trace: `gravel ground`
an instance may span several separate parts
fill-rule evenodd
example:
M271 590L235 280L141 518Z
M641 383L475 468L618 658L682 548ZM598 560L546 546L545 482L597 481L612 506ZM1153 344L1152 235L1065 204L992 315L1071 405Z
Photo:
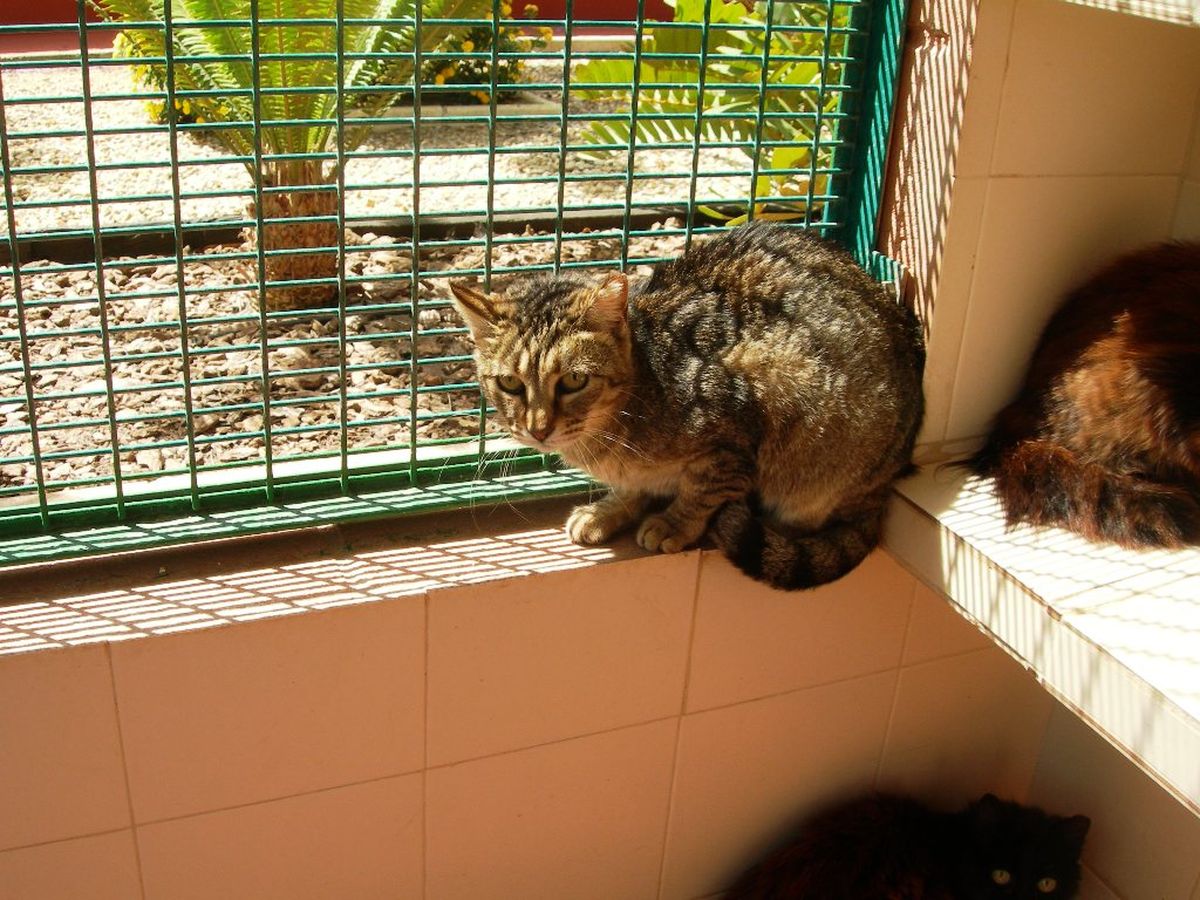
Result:
M171 156L166 128L162 132L100 136L94 140L102 228L173 220L170 201L144 198L171 194L170 165L129 167L130 163L167 163ZM424 214L486 208L487 185L463 183L487 180L487 132L484 124L443 124L428 118L421 128L421 209ZM184 222L243 218L254 183L241 163L214 164L209 161L230 155L204 132L179 132L179 177L183 196L237 190L245 195L221 197L184 196L181 209ZM496 154L495 179L548 178L546 183L496 184L495 209L517 211L556 204L559 136L556 122L497 123L497 147L540 146L546 151ZM82 95L80 71L63 68L5 71L4 88L9 134L83 128L83 101L12 104L14 100ZM16 230L23 233L92 227L88 172L18 174L12 179L16 201L63 204L18 209ZM398 156L351 160L346 171L347 216L385 217L406 215L412 210L412 190L394 185L412 181L412 160ZM598 160L578 153L567 153L567 175L598 175L601 180L566 183L566 205L624 203L626 154L618 151ZM84 137L15 138L9 142L13 168L71 164L87 168L87 146ZM739 150L702 150L698 169L715 171L748 170L743 177L701 177L697 186L697 197L744 197L749 189L748 160ZM149 120L141 100L92 100L92 116L96 130L145 126ZM687 201L691 179L658 177L635 180L632 201ZM635 173L690 172L691 150L651 150L635 153ZM93 98L134 91L127 67L93 66L89 74ZM359 149L382 153L412 149L410 127L382 127ZM526 74L543 83L556 81L559 75L552 67L542 66ZM572 113L601 109L598 103L572 99ZM568 141L578 144L587 123L575 122L570 125ZM457 155L436 155L437 149L471 150ZM7 224L0 221L0 234L6 233Z
M94 271L35 271L53 261L24 261L25 323L17 323L12 276L0 274L0 488L34 484L34 464L16 459L33 454L18 329L27 330L40 452L49 483L112 478L110 418L106 392L104 343L96 330L107 329L121 474L145 477L185 469L188 453L175 267L125 256L105 261L106 319L101 322ZM351 450L404 446L410 441L409 398L415 369L419 414L417 440L452 439L476 434L478 396L471 362L444 360L471 352L438 271L482 268L483 248L437 249L422 253L417 337L413 348L407 281L386 278L411 272L411 256L386 237L348 234L348 275L367 279L348 290L346 322L346 419ZM188 366L196 459L200 467L264 458L263 422L262 333L248 284L256 279L245 261L216 258L243 246L204 247L205 258L185 266ZM277 460L339 449L342 392L337 317L306 312L269 320L266 331L273 455ZM19 98L46 98L81 93L80 72L57 68L3 72L12 167L88 164L84 138L12 138L20 133L82 128L83 103L10 104ZM172 190L169 167L130 167L128 163L170 160L166 133L96 137L94 147L103 228L171 221L171 203L145 197ZM429 122L422 126L422 148L472 148L467 154L422 156L421 181L447 184L421 191L422 214L485 208L487 187L459 182L487 179L486 130L481 126ZM17 173L12 181L17 202L61 204L17 209L18 233L92 228L90 207L66 203L89 197L88 173ZM401 157L354 160L347 169L347 216L408 216L412 190L388 186L412 179L411 162ZM240 164L203 165L227 153L202 133L179 134L180 177L183 194L252 189L251 178ZM566 171L619 177L566 185L566 204L624 203L624 153L597 161L570 153ZM496 179L557 176L557 152L497 153ZM244 218L246 197L191 197L181 202L185 222ZM95 129L119 128L148 123L141 101L99 99L91 105ZM498 124L497 146L558 146L556 122ZM496 185L496 210L555 205L557 185ZM497 244L491 259L495 267L544 263L553 259L553 243ZM635 181L634 201L687 200L689 180L656 178ZM635 172L688 171L691 151L638 151ZM133 87L125 67L95 66L90 72L93 95L126 93ZM619 259L617 239L564 243L565 261ZM632 240L631 256L673 256L682 248L682 236L662 234ZM380 128L362 149L382 151L411 148L408 128ZM737 196L747 189L748 178L704 178L697 196ZM700 169L742 169L747 161L737 150L702 153ZM559 73L544 65L526 76L542 82L557 80ZM568 140L578 142L582 128L573 125Z
M92 271L24 274L22 283L39 434L46 478L51 482L112 477L111 446L103 355L99 314ZM175 267L122 257L106 267L106 314L122 475L147 476L184 468L188 459ZM215 259L188 263L184 273L185 289L228 287L228 291L187 294L189 368L198 466L263 459L263 429L260 324L251 292L237 287L253 279L245 261ZM411 272L411 253L390 248L391 238L379 237L348 254L348 275L366 278L348 290L346 328L348 376L345 383L349 447L360 450L408 445L412 339L408 284L386 277ZM337 316L302 312L268 321L266 339L274 458L299 458L339 449L341 385ZM476 434L478 398L471 361L436 361L469 354L472 347L447 299L444 271L482 267L483 247L435 249L421 257L416 356L416 379L421 417L417 430L418 441L464 437ZM9 337L0 344L0 487L35 483L33 463L2 460L32 453L12 281L0 281L0 337ZM553 242L501 244L491 254L497 267L551 262ZM621 250L618 239L564 243L563 261L617 259ZM675 256L683 246L683 236L664 234L633 239L630 250L634 257ZM241 248L213 246L205 252L215 255ZM167 298L133 297L145 293L169 293Z

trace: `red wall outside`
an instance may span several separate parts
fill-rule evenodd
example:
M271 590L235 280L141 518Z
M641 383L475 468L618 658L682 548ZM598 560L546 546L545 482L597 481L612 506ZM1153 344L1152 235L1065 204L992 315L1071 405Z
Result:
M0 24L27 24L77 22L77 0L40 0L33 2L18 0L0 0ZM575 0L573 11L576 19L630 20L636 15L637 0ZM539 18L564 18L565 0L528 0L539 6ZM648 19L668 20L672 18L672 11L660 0L645 0L645 13ZM519 15L526 0L513 0L514 9ZM88 18L93 21L97 18L88 7Z
M39 0L32 2L17 0L0 0L0 24L36 24L78 22L78 8L76 0ZM88 20L97 22L98 18L89 5L85 4Z

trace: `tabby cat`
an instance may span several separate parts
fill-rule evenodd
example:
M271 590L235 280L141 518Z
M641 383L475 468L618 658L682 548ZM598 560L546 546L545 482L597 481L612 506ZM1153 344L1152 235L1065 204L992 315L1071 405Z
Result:
M939 813L910 798L876 794L833 808L805 824L796 836L745 873L726 895L726 900L998 900L1062 900L1076 896L1080 877L1079 857L1090 822L1085 816L1057 817L1034 808L1003 801L989 794L957 813Z
M1174 243L1149 247L1119 260L1074 291L1046 327L1019 397L1000 414L985 447L969 462L978 474L993 476L1010 525L1020 521L1065 527L1093 540L1109 541L1128 547L1173 547L1200 542L1200 243Z
M800 230L755 222L693 246L685 255L656 267L646 283L632 287L623 273L592 280L575 275L530 277L489 295L463 284L451 285L458 307L473 335L480 383L517 441L555 453L611 487L604 499L574 509L566 530L577 543L597 544L638 523L637 540L648 551L676 552L696 543L707 532L741 570L780 589L807 588L837 579L858 564L877 543L889 484L907 468L922 413L921 377L924 357L921 329L912 313L894 301L840 249Z

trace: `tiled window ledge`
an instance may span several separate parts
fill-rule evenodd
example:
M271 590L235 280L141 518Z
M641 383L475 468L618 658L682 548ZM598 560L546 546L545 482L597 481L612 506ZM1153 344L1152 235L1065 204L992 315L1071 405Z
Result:
M568 541L560 526L572 501L550 501L511 507L489 507L392 520L326 527L245 540L201 543L153 553L27 567L0 575L0 654L174 633L383 600L422 595L431 590L583 567L641 554L629 540L607 547L579 547Z
M1022 528L1006 533L997 503L986 486L954 469L928 469L900 485L885 535L885 548L1037 676L1043 685L1192 809L1200 813L1200 551L1135 553L1097 546L1059 531ZM0 654L161 635L424 594L444 588L597 565L643 555L629 539L610 547L582 548L569 543L560 529L569 501L508 508L468 510L458 514L334 528L229 547L210 544L111 563L50 570L41 579L28 570L7 585L21 584L20 596L0 585Z
M887 548L921 578L944 594L965 615L990 633L1010 654L1035 673L1042 684L1192 810L1200 813L1200 550L1137 552L1093 544L1061 530L1020 527L1006 531L1000 506L986 481L969 477L957 468L928 468L901 484L884 536Z

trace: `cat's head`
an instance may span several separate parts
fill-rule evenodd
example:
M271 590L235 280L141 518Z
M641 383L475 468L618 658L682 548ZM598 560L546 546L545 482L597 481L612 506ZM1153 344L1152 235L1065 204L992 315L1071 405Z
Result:
M1080 877L1080 855L1091 820L1083 816L1061 817L1048 814L1039 809L1001 800L988 793L966 810L966 852L962 855L960 874L964 897L970 900L1062 900L1076 896Z
M632 372L630 341L627 316L628 282L623 274L613 274L594 282L578 277L537 276L516 283L502 293L485 293L462 283L451 284L455 304L473 335L479 382L506 427L520 441L544 451L566 451L583 437L602 435L611 430L613 418L624 407Z

